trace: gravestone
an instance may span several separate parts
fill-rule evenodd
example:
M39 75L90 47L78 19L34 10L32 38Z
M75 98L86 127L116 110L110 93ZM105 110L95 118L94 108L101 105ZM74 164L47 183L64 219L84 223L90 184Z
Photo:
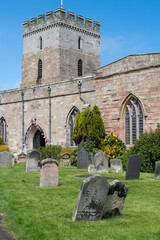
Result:
M70 154L66 153L60 156L60 166L62 167L66 167L71 166L71 163Z
M88 173L91 174L95 174L96 172L95 166L93 165L89 165L88 169Z
M0 167L9 167L14 165L14 162L12 158L12 154L11 153L7 151L2 151L4 152L0 152Z
M116 159L111 159L110 162L111 172L123 172L122 163L121 159L118 159L114 158Z
M18 163L25 162L26 162L27 157L26 154L22 153L18 155Z
M156 161L155 164L155 177L154 175L155 180L160 180L160 161Z
M88 169L89 162L88 158L89 160L88 153L85 149L80 149L82 150L78 151L77 156L77 169Z
M40 171L40 187L44 188L47 187L57 187L58 185L58 162L56 160L49 158L48 159L42 160L40 166L41 166Z
M100 172L104 173L102 172L108 173L108 158L106 154L103 152L102 151L98 152L94 157L95 165L95 167L97 171L97 172L101 173Z
M126 174L125 179L126 180L139 179L140 172L142 160L142 156L135 154L137 155L133 155L129 156L128 161Z
M105 212L104 215L107 216L112 216L119 215L123 212L122 211L124 205L125 199L127 195L128 190L128 186L127 186L123 183L118 180L114 180L109 184L109 188L108 195L105 208Z
M82 220L92 221L101 219L104 212L106 200L109 188L109 183L102 177L98 175L94 175L89 177L85 180L83 181L82 182L75 209L73 216L73 221Z
M26 168L26 172L39 172L40 170L40 165L41 155L39 151L35 149L31 150L30 149L27 153L27 157Z

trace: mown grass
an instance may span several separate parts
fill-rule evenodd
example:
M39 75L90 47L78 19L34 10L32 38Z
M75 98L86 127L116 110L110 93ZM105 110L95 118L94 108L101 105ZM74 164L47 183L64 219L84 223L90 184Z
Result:
M160 181L154 181L154 174L145 173L141 173L139 180L125 181L125 173L114 173L102 174L105 176L116 178L122 181L129 186L129 189L122 214L121 216L114 217L95 222L73 222L72 217L80 187L83 178L77 178L76 175L87 174L87 170L78 170L74 167L64 168L59 168L59 187L53 188L43 189L39 187L39 173L25 173L25 164L17 164L12 168L0 168L0 213L4 214L3 224L6 229L14 234L17 240L91 240L136 240L160 240Z

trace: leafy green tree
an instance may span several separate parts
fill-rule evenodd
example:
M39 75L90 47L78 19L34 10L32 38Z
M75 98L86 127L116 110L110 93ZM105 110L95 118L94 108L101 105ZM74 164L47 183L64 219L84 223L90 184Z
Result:
M99 108L95 105L91 111L91 109L87 109L85 110L81 113L79 113L76 119L76 120L73 133L73 139L77 145L78 144L83 140L84 141L86 141L88 139L89 139L94 142L96 147L99 147L100 144L102 139L104 139L105 135L105 130L104 125Z

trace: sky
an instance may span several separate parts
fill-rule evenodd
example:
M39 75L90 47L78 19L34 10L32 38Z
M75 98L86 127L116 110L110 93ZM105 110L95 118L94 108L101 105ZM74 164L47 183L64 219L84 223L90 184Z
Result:
M82 15L86 18L90 18L94 21L99 21L101 24L101 65L103 66L115 61L128 55L133 54L160 52L160 0L82 0L78 1L68 0L63 0L63 7L66 11L71 11L76 14ZM32 18L48 12L49 11L53 11L61 5L61 0L29 0L25 1L19 0L10 0L4 1L0 0L0 5L0 81L0 91L19 87L21 80L21 71L23 52L23 40L22 38L23 22Z

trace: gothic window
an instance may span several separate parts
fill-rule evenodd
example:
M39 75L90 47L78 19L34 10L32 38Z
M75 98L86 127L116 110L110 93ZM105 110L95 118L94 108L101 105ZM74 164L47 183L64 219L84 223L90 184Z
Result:
M40 50L42 50L42 37L39 38L40 42Z
M2 117L0 120L0 136L5 144L7 141L7 125L5 119Z
M42 75L42 61L43 60L39 59L38 64L38 72L37 83L38 85L41 81Z
M79 59L78 64L78 76L82 76L82 61L83 60Z
M141 107L139 103L136 99L132 97L128 102L126 106L125 121L125 140L126 144L130 145L135 143L136 139L139 139L141 135L143 132L143 113Z
M78 40L78 49L81 49L81 37L79 37Z
M67 142L68 142L70 146L75 146L75 143L73 139L73 133L74 125L76 120L77 114L78 116L79 110L75 107L73 107L70 111L67 118Z

